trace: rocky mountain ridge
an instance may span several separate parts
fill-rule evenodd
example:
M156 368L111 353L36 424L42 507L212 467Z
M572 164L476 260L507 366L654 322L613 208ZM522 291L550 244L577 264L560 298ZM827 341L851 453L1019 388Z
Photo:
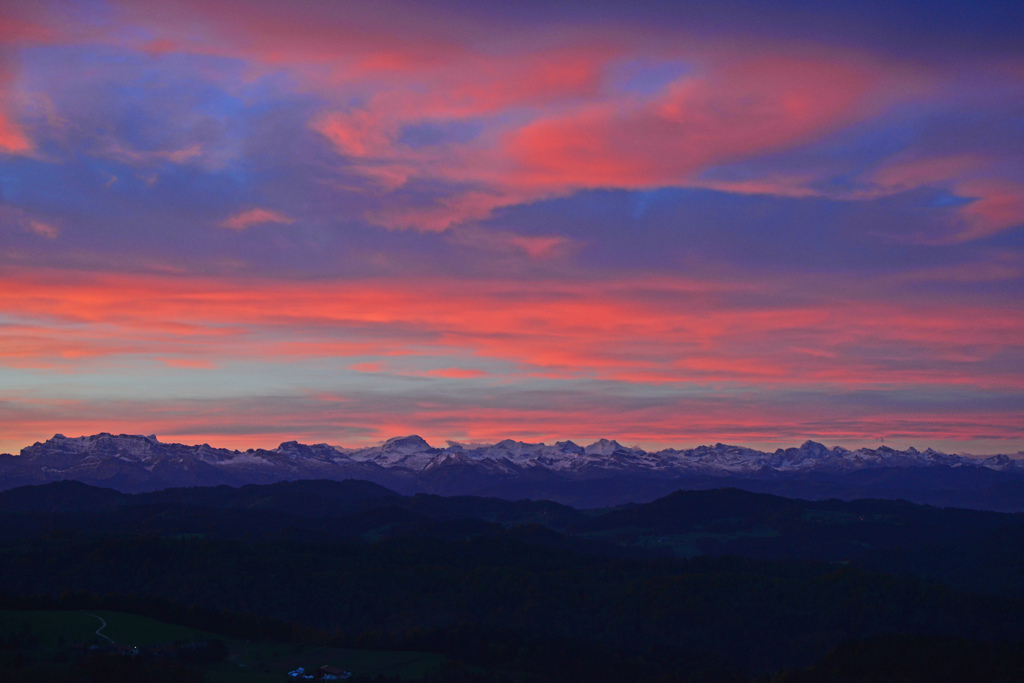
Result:
M41 479L78 479L83 474L102 479L104 470L119 469L145 479L144 472L154 476L170 466L180 470L181 475L210 476L225 483L304 478L338 478L331 474L379 474L385 470L399 476L416 476L455 466L478 468L491 474L520 475L532 472L547 472L573 477L591 477L622 473L680 476L695 475L723 476L823 472L838 473L875 468L964 467L1024 473L1024 462L1002 455L981 459L913 449L898 451L887 446L852 451L807 440L800 446L768 453L724 443L698 446L694 449L648 452L604 438L586 446L561 440L551 445L507 439L488 445L451 443L445 447L434 447L417 435L391 438L381 444L353 449L321 443L305 444L288 440L272 450L229 451L202 444L163 443L155 436L104 433L70 438L59 434L25 448L19 457L0 457L0 475L36 473Z
M975 479L1003 475L1024 481L1024 462L1006 455L978 458L911 448L903 451L885 447L850 450L807 441L798 447L767 452L724 444L650 452L604 439L583 447L570 441L533 444L509 439L490 445L450 443L444 448L433 447L419 436L394 437L377 446L358 448L286 442L274 449L235 450L162 442L155 436L101 434L71 438L59 434L21 450L21 456L0 455L0 489L59 480L73 480L133 492L181 486L238 485L302 479L364 479L407 493L422 491L452 495L469 493L514 497L540 497L574 484L604 487L610 504L664 493L666 484L682 489L696 482L729 485L738 478L752 481L835 480L866 473L960 472ZM616 482L639 493L613 493Z

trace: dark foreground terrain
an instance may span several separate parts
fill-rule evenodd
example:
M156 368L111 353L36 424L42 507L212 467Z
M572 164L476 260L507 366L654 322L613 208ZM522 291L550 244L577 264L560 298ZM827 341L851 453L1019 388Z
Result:
M352 670L356 680L405 679L468 681L897 681L1024 680L1024 515L927 507L900 501L802 501L730 489L677 492L648 504L580 511L557 503L468 497L402 496L369 482L302 481L258 486L177 489L131 495L69 481L0 492L0 611L0 681L178 681L289 680L288 668L311 658ZM127 655L81 625L96 612L164 624L163 654ZM197 661L185 644L196 641L223 645L218 661ZM387 667L391 661L428 663L413 668ZM136 631L122 625L117 644Z

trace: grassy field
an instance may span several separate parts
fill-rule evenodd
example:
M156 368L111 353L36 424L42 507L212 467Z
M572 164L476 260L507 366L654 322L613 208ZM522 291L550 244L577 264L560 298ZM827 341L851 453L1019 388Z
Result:
M38 646L44 648L54 648L64 644L92 642L95 638L95 632L101 621L82 612L0 610L0 635L21 632L27 630L38 638Z
M101 633L116 642L132 646L147 646L176 641L206 641L218 638L228 640L215 634L187 627L179 626L132 614L102 610L88 613L102 618L107 622L107 626ZM95 623L100 624L94 617Z
M105 620L107 624L100 633L116 642L133 646L146 646L175 641L203 641L218 638L225 642L230 653L228 662L200 666L209 681L216 683L269 683L287 680L286 673L300 666L312 671L326 664L340 667L357 675L374 676L381 674L414 680L443 665L446 659L438 654L421 652L352 650L267 641L248 642L127 613L99 610L90 612L74 611L0 611L0 636L12 633L28 632L38 639L37 647L54 652L75 643L104 645L108 642L95 634Z
M421 678L430 671L440 668L446 660L443 656L434 653L403 651L380 651L354 650L320 647L299 647L295 645L269 642L251 643L235 643L229 645L234 660L203 668L209 680L219 683L271 683L285 680L284 674L299 667L312 671L324 665L332 665L362 676L374 677L381 674L413 680Z
M164 642L208 640L218 637L213 634L186 627L178 626L131 614L101 610L89 612L79 611L30 611L0 610L0 635L27 630L37 637L39 647L50 648L77 642L103 644L109 642L100 636L105 636L115 642L133 646L148 646ZM104 620L107 624L97 636L96 631L102 627Z

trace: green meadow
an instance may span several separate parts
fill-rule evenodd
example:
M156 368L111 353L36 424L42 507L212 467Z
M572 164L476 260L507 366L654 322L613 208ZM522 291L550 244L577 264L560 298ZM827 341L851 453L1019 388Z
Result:
M381 674L411 680L418 679L444 665L446 658L438 654L421 652L358 650L323 647L271 641L246 641L132 614L107 610L83 611L52 611L0 610L0 638L12 634L30 635L33 648L42 660L53 659L76 643L101 645L110 644L103 636L119 644L142 647L177 641L207 641L220 638L227 646L230 655L226 661L215 664L196 665L211 683L259 683L285 680L287 672L301 666L308 670L314 670L326 664L343 668L358 676L374 677Z

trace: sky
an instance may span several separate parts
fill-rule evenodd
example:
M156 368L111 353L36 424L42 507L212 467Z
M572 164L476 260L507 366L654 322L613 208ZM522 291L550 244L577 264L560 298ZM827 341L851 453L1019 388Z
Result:
M1024 5L1018 2L598 2L380 2L229 0L0 0L0 453L60 434L154 433L164 440L237 448L273 447L286 439L357 447L416 432L432 443L614 439L649 448L722 442L771 449L812 439L846 447L889 445L981 454L1024 451Z

